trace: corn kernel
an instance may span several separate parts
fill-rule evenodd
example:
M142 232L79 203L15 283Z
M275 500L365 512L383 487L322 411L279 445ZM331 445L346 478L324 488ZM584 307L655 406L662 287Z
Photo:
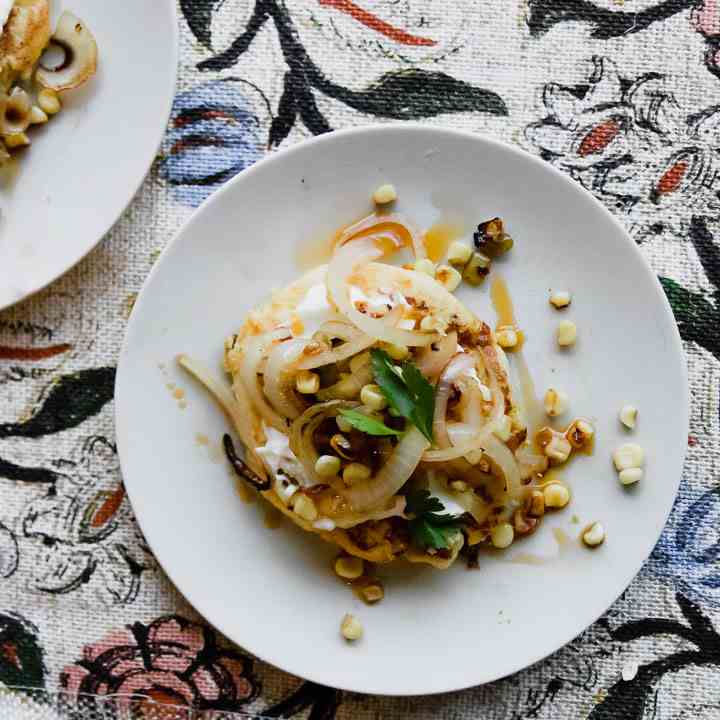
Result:
M558 324L557 333L557 342L562 347L569 347L574 345L577 339L577 326L571 321L565 320Z
M318 392L320 387L320 380L319 375L308 370L302 370L297 373L295 383L297 391L302 394L314 394Z
M464 268L462 276L465 281L474 286L479 285L485 278L489 274L491 262L490 258L483 254L478 252L473 252L469 261Z
M30 140L26 133L21 133L6 134L3 137L6 148L11 148L22 147L30 145Z
M471 247L459 241L453 241L448 250L448 262L455 267L464 267L471 259L473 252Z
M624 405L619 414L620 421L627 429L634 429L636 425L638 409L631 405Z
M632 468L627 468L619 472L619 479L622 485L631 485L636 483L642 479L644 473L642 469L638 467L634 467Z
M364 572L364 563L363 559L353 556L341 556L337 558L334 567L335 573L340 577L344 579L353 580L362 576Z
M303 494L298 494L294 500L293 509L296 514L303 519L309 522L312 522L316 520L318 516L318 512L312 499Z
M366 602L372 604L378 602L384 598L384 590L382 586L378 584L371 584L361 588L360 592Z
M409 350L407 347L390 343L383 343L382 347L393 360L400 361L405 360L409 355Z
M534 490L531 495L529 504L528 515L535 518L543 516L545 512L545 500L544 493L539 490Z
M39 106L46 114L51 115L57 114L61 108L61 102L58 95L55 91L48 88L44 88L39 92L37 100Z
M493 434L499 439L504 442L508 441L512 435L512 421L510 417L505 414L497 423L497 427L493 430Z
M567 411L569 400L568 396L564 391L552 388L549 388L544 395L544 407L547 414L551 417L556 417L563 414Z
M509 547L512 543L514 539L514 527L508 523L501 523L491 529L491 543L495 548L502 549Z
M360 640L363 634L363 629L361 624L356 617L350 614L346 614L342 620L340 628L342 636L350 642Z
M466 482L462 481L452 481L449 485L449 487L452 491L460 493L467 491L469 486Z
M415 261L414 267L415 271L423 273L433 278L435 277L436 267L434 263L430 260L426 258L422 258Z
M367 384L362 389L360 393L360 399L362 403L371 409L377 411L384 409L387 405L387 401L378 385L374 384Z
M565 507L570 502L570 493L568 488L564 485L560 483L549 483L543 490L544 502L546 508L560 509Z
M447 265L440 265L437 269L435 278L444 288L450 292L454 292L461 283L462 279L460 272L454 268Z
M556 309L563 309L567 307L571 304L571 296L569 292L564 290L558 291L553 291L550 296L549 301Z
M503 348L508 349L516 347L518 343L518 337L516 329L512 326L499 326L496 331L496 339L498 344Z
M569 441L560 433L548 427L543 427L537 434L536 439L543 452L553 464L560 464L566 461L572 451L572 447Z
M585 544L590 547L596 547L603 543L606 536L604 527L598 522L594 522L590 526L582 535L582 539Z
M613 454L613 461L618 472L631 468L639 468L643 466L645 457L644 451L642 447L634 443L627 443L618 447Z
M351 462L343 469L343 480L346 485L350 485L367 480L371 474L371 469L367 466L361 463Z
M336 417L336 423L338 427L341 432L346 433L350 432L353 428L352 424L344 417L341 414Z
M317 475L324 478L333 477L339 474L341 467L341 461L337 456L331 455L320 455L316 461L314 468Z
M383 184L376 189L373 194L373 200L376 204L381 205L389 204L397 199L397 193L393 184Z
M573 421L567 429L565 433L565 437L572 447L577 450L589 450L591 449L595 431L594 427L587 421L581 418Z
M30 124L43 124L49 121L48 115L38 106L32 106L30 113Z
M441 318L431 315L427 315L420 321L420 330L426 332L444 332L447 327L447 323Z

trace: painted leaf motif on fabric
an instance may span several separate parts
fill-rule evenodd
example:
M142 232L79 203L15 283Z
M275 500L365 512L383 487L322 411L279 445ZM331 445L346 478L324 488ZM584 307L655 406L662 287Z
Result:
M45 688L46 669L44 659L44 652L39 643L37 627L17 614L0 613L0 683L6 686L15 686L23 688Z

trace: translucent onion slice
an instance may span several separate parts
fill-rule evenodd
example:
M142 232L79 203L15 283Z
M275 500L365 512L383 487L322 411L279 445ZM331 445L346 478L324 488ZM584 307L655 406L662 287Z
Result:
M369 521L380 520L396 516L403 516L406 506L406 499L401 496L395 496L388 507L374 510L369 512L361 513L345 513L331 516L336 526L345 529L350 528Z
M252 404L266 423L280 432L287 433L287 422L270 406L266 400L258 378L259 367L264 358L271 350L273 342L287 334L287 330L281 329L266 334L247 338L242 345L242 359L240 375L243 384Z
M402 438L388 460L380 469L376 475L349 488L338 490L349 503L355 513L359 513L370 510L388 502L390 498L398 492L412 475L420 462L424 451L428 446L428 442L421 432L414 425Z
M337 242L337 247L341 247L351 240L361 235L371 234L375 235L380 234L391 237L399 248L411 244L416 259L428 257L424 241L420 233L411 222L397 214L384 215L380 216L373 214L349 226L342 234Z
M486 456L502 471L505 481L505 490L512 498L517 499L521 497L522 493L522 487L519 467L514 455L506 445L492 434L485 441L483 450Z
M318 400L325 401L336 399L343 399L348 400L356 398L359 396L363 386L373 382L374 376L370 362L368 361L348 377L344 378L336 383L324 389L320 390L317 394Z
M457 332L450 332L436 342L422 349L417 358L416 363L421 373L433 382L436 381L449 361L457 351Z
M312 369L326 365L338 363L363 351L375 343L374 338L368 336L360 330L347 322L330 321L323 324L318 332L330 339L340 339L345 341L342 345L316 354L305 355L297 364L297 369Z
M487 503L471 489L464 492L454 493L453 498L466 512L470 513L476 522L481 525L487 520L491 513L493 505Z
M364 237L339 248L336 252L328 268L326 281L330 298L341 313L365 334L375 339L403 346L424 346L438 340L440 336L436 333L425 333L397 328L392 322L389 314L382 318L374 318L359 311L350 299L348 290L350 277L363 265L381 258L398 248L391 241L388 249L387 238L383 237Z
M257 416L252 409L249 401L242 388L233 395L230 389L217 380L209 370L196 360L184 354L179 354L176 359L179 365L204 386L230 419L245 449L245 460L254 472L263 479L267 479L267 473L264 465L254 451L257 440L256 428L258 424Z
M447 430L447 408L454 381L460 376L474 368L476 359L469 353L458 353L447 365L442 373L436 389L435 404L433 423L433 433L436 445L441 449L450 448L451 442Z
M308 403L298 394L295 388L295 365L308 341L303 339L295 339L278 343L271 351L263 375L263 391L276 411L291 419L295 419L308 407Z

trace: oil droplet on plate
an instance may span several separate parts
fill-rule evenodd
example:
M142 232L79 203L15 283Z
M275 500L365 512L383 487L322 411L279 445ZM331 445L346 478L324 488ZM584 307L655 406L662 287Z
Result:
M265 508L264 513L264 525L269 529L273 530L278 528L282 525L283 519L283 514L273 507L271 506Z
M461 224L448 221L440 221L431 226L426 232L424 238L424 242L428 257L432 261L436 263L446 256L449 247L451 243L461 237L464 233L464 229Z

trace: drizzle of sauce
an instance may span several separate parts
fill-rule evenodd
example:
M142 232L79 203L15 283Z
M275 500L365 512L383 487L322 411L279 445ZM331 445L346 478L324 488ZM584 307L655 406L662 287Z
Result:
M185 397L185 392L183 389L179 388L174 388L172 392L174 398L178 400L183 400Z
M296 246L295 257L295 263L300 271L309 271L321 265L328 263L332 256L337 234L333 234L328 236L312 238L306 241L301 242Z
M195 439L197 444L203 446L208 446L210 441L208 436L204 434L200 433L195 433Z
M490 288L490 297L498 320L497 327L506 326L511 326L515 328L518 336L518 343L514 348L510 348L506 351L513 352L517 352L521 350L525 340L524 334L518 325L513 304L506 284L503 278L495 273Z
M283 514L270 505L264 508L264 525L269 529L274 530L280 527L283 522Z
M426 232L424 238L424 242L428 257L432 261L436 263L440 261L446 254L451 243L461 237L464 232L463 226L457 223L446 221L441 221L432 225Z

